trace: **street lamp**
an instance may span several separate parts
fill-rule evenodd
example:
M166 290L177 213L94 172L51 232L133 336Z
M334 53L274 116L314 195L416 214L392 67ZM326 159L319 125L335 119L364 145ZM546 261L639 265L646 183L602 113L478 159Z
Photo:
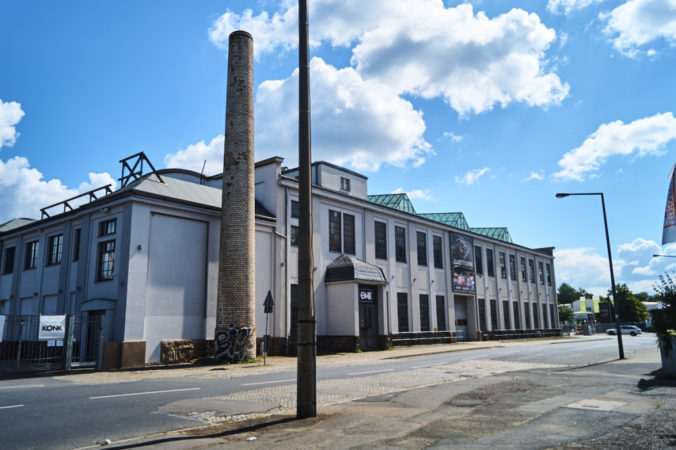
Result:
M617 339L618 343L619 359L624 359L624 354L621 331L619 308L619 300L617 300L611 251L605 205L603 193L599 192L600 193L557 193L555 198L562 198L570 196L584 196L597 195L601 197L606 239L609 264L611 281L611 288L613 299L613 305L615 313L615 319Z

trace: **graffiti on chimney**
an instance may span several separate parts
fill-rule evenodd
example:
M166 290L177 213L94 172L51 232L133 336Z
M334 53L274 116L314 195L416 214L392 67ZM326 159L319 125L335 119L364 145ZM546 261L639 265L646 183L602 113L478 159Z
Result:
M252 326L247 326L237 329L232 322L226 330L218 332L215 337L215 346L214 359L216 363L237 363L242 361L246 354L246 349L248 342L248 338L252 330Z

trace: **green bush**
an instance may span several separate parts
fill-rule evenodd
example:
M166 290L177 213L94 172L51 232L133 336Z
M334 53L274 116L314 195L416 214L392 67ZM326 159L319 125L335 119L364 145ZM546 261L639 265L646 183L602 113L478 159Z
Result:
M659 283L654 287L657 294L655 298L658 301L663 303L664 308L650 311L653 321L652 326L656 333L659 340L664 344L666 353L667 354L672 351L671 336L676 334L676 281L673 275L666 274L659 277Z

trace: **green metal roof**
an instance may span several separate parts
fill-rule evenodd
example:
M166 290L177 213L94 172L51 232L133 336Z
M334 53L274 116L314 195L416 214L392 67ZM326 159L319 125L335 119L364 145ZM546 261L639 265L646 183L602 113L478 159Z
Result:
M411 214L417 214L411 202L406 193L398 193L394 194L390 194L368 195L368 201L384 206L396 209Z
M448 213L424 213L418 214L419 216L448 225L466 230L470 229L463 213L461 212L450 212Z
M506 227L470 227L469 230L473 232L487 236L496 239L511 243L513 243L510 233Z

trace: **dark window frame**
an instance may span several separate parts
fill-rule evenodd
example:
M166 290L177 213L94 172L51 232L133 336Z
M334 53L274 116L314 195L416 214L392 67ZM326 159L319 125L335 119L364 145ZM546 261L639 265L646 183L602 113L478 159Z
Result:
M25 252L24 259L25 257L24 266L24 270L31 270L37 268L37 264L39 253L39 240L33 240L25 244Z
M509 262L510 281L517 281L516 268L516 256L513 254L509 254L508 256Z
M500 270L500 278L503 279L507 279L506 257L506 253L504 252L498 252L498 262Z
M527 282L527 275L526 262L526 258L524 257L520 257L521 273L521 281L523 282Z
M542 261L538 261L538 277L541 285L543 285L545 284L544 273L544 268L543 263Z
M99 222L99 232L98 236L101 237L106 236L110 236L115 234L117 229L117 218L111 219Z
M483 262L482 249L483 249L481 246L475 245L475 271L477 275L483 275Z
M341 212L334 210L329 210L329 252L340 253L342 252L342 216Z
M351 192L351 182L350 178L344 177L340 177L340 190L344 192Z
M529 304L530 303L526 302L524 304L524 316L526 329L531 329L531 320Z
M514 325L514 329L516 330L521 329L520 317L520 313L519 302L512 302Z
M528 261L529 270L529 274L530 276L529 281L531 284L535 284L536 282L535 269L535 264L534 260L529 258Z
M299 203L299 201L293 200L291 200L290 213L290 217L296 219L300 218Z
M494 254L492 249L486 248L487 273L488 278L489 277L495 277L495 267Z
M403 292L398 292L397 295L398 331L399 333L404 332L409 332L409 325L408 302L408 294Z
M439 269L443 269L443 251L442 238L441 236L433 235L433 249L434 267Z
M435 300L436 304L437 324L437 331L448 331L447 322L446 317L447 317L445 305L445 296L440 295L436 295Z
M552 285L552 274L551 267L550 263L545 263L547 285L550 286Z
M48 237L48 249L46 265L49 266L59 265L61 263L63 255L63 234L56 234Z
M418 231L416 232L417 254L417 260L418 266L427 266L427 233Z
M356 244L355 221L355 216L351 214L343 213L343 253L352 255L356 255Z
M72 261L75 262L79 261L79 256L81 245L81 228L76 228L74 231L73 253Z
M387 259L387 224L384 222L374 221L374 230L375 252L375 258L380 259Z
M420 318L420 330L423 332L430 332L430 318L429 295L427 294L419 294Z
M479 313L479 323L480 331L487 331L486 312L486 310L485 299L478 299Z
M406 251L406 228L399 226L395 226L395 258L396 262L405 263L407 262Z
M507 300L503 300L503 320L504 328L505 330L509 330L511 329L510 316L510 307L509 303L511 303Z
M116 240L99 241L97 251L97 271L96 282L110 281L113 280L114 276L115 260Z
M491 330L493 331L498 330L498 311L497 300L495 299L490 299L490 310L491 326Z
M2 263L3 265L3 269L2 274L5 275L14 273L14 269L16 254L16 246L10 246L5 248L5 250L3 253L3 259Z
M298 246L298 231L299 227L295 225L290 225L289 242L291 246L296 247Z

